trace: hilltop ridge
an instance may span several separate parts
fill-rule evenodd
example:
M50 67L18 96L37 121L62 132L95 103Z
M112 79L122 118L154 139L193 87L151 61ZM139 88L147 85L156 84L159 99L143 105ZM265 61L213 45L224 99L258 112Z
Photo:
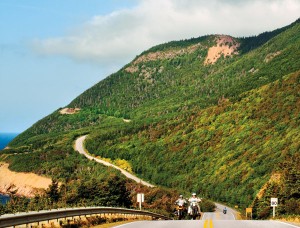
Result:
M43 160L34 162L34 168L25 167L29 170L36 172L42 171L49 175L64 178L54 155L45 158L45 154L59 153L75 156L71 145L78 136L89 134L86 144L87 149L95 155L114 160L122 159L130 164L134 173L156 185L160 185L179 190L199 192L203 196L245 208L251 205L256 206L254 216L264 218L268 216L265 211L266 194L276 191L276 188L265 188L274 172L286 173L285 162L290 157L296 157L300 147L299 137L300 77L300 19L292 24L280 29L249 38L236 38L225 35L212 35L161 44L146 50L117 72L109 76L81 94L65 107L66 110L81 110L70 115L61 114L60 108L35 124L16 138L10 145L11 149L1 152L4 154L29 151L39 153ZM281 196L288 202L298 205L299 201L292 193L298 186L282 180L279 186L288 186L292 190L280 192ZM22 163L21 158L12 156L4 159L16 168L18 162ZM289 207L281 207L281 213L292 213ZM56 165L50 170L44 169L52 162ZM300 164L289 161L290 166L295 168ZM278 166L283 167L279 170L274 169ZM286 179L293 178L286 174ZM295 170L295 176L300 174ZM130 118L130 122L123 121ZM63 167L70 167L65 163Z

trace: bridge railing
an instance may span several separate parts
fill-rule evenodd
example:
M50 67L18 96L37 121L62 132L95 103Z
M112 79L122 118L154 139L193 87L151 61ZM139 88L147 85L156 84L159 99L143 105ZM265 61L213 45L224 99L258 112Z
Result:
M105 207L87 207L85 208L71 208L61 209L46 211L33 212L23 213L11 215L4 215L0 216L0 227L13 227L19 225L24 225L33 223L37 223L47 221L64 218L68 218L72 217L81 216L101 214L110 214L137 215L148 216L154 219L158 219L169 220L170 218L166 216L151 212L139 210L121 208Z

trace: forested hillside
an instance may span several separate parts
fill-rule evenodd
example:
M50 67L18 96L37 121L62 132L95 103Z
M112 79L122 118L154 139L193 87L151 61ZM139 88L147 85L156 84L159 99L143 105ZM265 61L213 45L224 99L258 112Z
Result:
M46 171L44 162L35 162L32 167L25 166L23 160L17 156L5 154L29 152L43 156L59 147L60 157L74 152L71 143L80 135L89 134L86 144L87 149L93 154L114 160L121 159L126 160L133 172L154 184L182 191L196 191L202 196L244 208L254 204L256 208L256 217L263 218L269 216L263 205L267 201L266 194L270 192L268 183L275 172L282 176L287 175L286 161L293 167L294 175L299 176L299 159L289 160L300 152L300 60L300 20L289 26L254 37L238 38L222 35L212 35L180 41L174 41L151 48L135 58L132 62L86 91L71 102L67 107L81 109L74 114L61 114L60 109L41 120L16 138L10 145L11 149L2 151L1 159L10 162L12 169L45 173L59 179L69 178L67 173L72 172L74 165L62 164L51 155L46 158L52 172ZM295 192L299 191L299 183L295 185L282 181L278 184L282 189L279 194L288 202L299 204L299 198ZM283 208L280 212L290 214L294 212L290 208ZM64 167L69 167L70 171L63 171Z

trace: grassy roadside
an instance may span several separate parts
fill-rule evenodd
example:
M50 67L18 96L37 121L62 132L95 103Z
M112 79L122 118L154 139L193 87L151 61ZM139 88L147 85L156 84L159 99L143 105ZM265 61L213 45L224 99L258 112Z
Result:
M128 220L130 221L125 221L115 222L103 224L95 226L91 226L94 228L109 228L118 226L129 223L136 221L139 221L137 220Z

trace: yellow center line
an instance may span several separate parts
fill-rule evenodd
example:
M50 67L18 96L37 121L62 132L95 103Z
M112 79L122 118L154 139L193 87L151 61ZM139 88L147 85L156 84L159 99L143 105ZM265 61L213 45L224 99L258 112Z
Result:
M209 224L209 228L213 228L213 223L212 219L210 219Z
M208 219L210 220L206 219L204 222L204 228L213 228L213 223L212 219Z
M207 228L208 221L207 218L204 222L204 228Z

